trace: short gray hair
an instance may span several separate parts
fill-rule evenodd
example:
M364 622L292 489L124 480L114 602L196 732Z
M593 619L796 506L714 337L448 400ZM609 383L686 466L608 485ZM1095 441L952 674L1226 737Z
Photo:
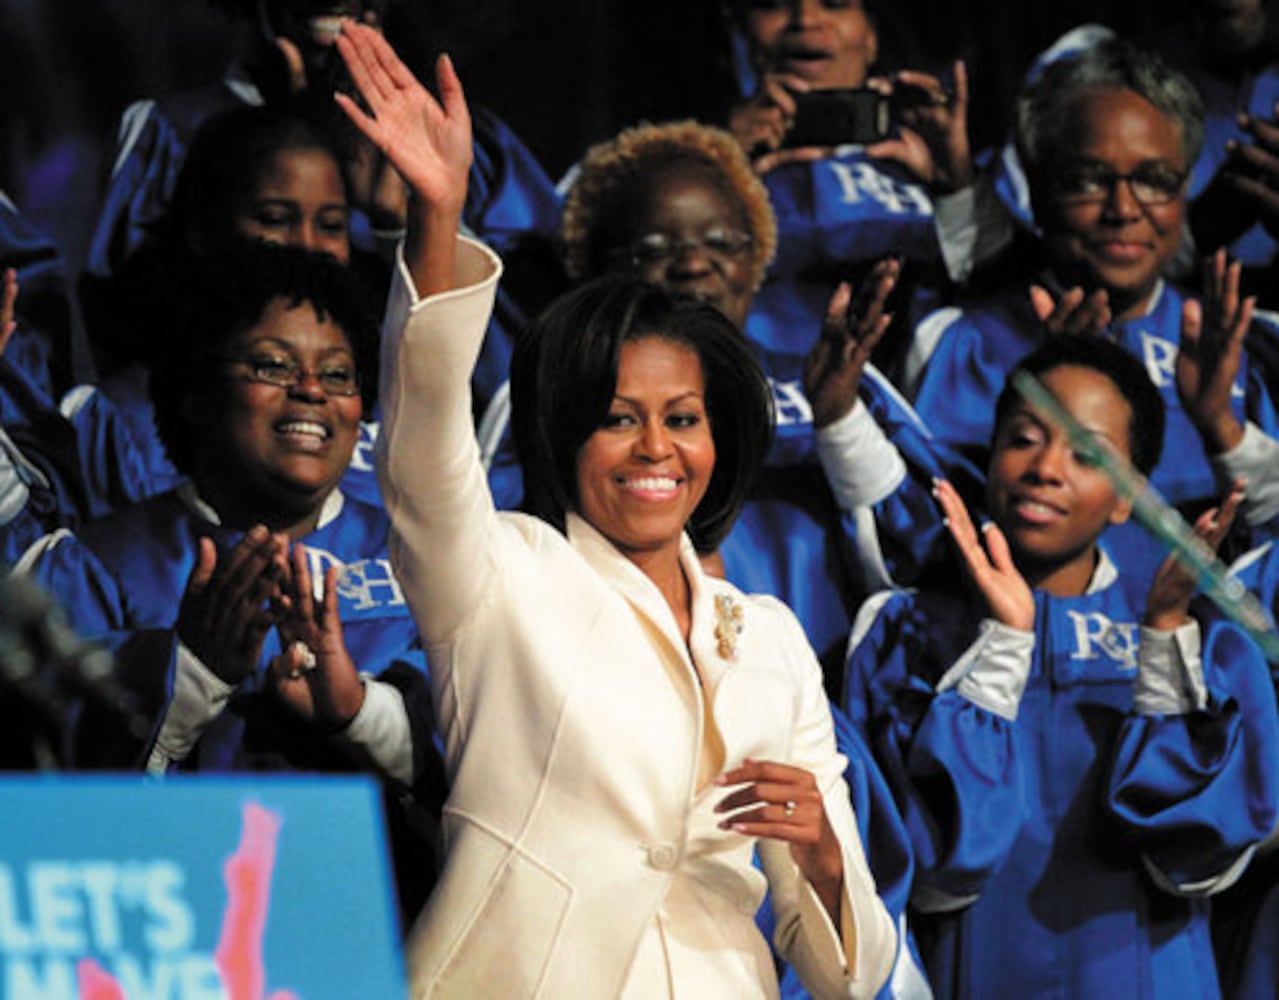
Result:
M1047 64L1039 75L1023 87L1013 108L1017 149L1033 186L1052 156L1058 152L1058 138L1067 104L1083 89L1128 89L1143 98L1179 127L1187 169L1195 163L1203 141L1204 111L1202 99L1194 85L1181 73L1169 67L1156 54L1114 37Z

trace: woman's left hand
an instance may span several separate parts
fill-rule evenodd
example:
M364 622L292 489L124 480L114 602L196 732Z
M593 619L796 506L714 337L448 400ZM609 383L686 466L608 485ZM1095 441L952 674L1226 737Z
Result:
M715 780L721 786L744 785L727 795L716 805L716 813L732 813L720 823L721 827L747 836L781 840L789 843L792 855L801 872L819 894L838 925L838 903L843 881L843 859L842 848L826 816L823 799L814 776L808 770L775 762L746 759L739 767L721 773Z
M368 111L342 92L334 96L351 121L384 155L418 198L435 207L461 210L473 154L470 117L460 83L448 58L442 55L437 65L438 102L418 81L378 30L347 20L336 43Z
M325 574L322 599L317 608L304 545L294 544L291 554L291 577L276 602L275 611L282 652L271 661L269 672L276 694L298 715L327 729L339 729L351 721L363 705L364 687L346 647L338 608L337 585L338 567L330 566Z

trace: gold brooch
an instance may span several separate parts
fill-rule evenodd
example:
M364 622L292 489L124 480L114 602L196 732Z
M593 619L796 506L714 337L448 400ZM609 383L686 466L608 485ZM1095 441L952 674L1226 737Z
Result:
M736 602L731 595L719 594L714 597L716 624L714 632L717 642L717 650L720 657L727 660L735 660L737 652L737 638L742 633L744 614L742 606Z

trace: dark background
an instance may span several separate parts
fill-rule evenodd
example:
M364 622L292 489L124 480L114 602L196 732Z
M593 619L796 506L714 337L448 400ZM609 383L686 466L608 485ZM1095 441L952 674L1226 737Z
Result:
M435 53L447 49L457 64L471 100L487 106L511 123L556 179L593 143L638 120L693 116L714 121L722 114L732 86L726 31L719 0L391 0L386 23L388 34L419 76L427 76ZM112 131L125 105L136 99L199 85L219 76L237 39L231 21L201 0L0 0L0 185L30 219L60 244L74 273L94 214ZM1185 0L1036 0L880 0L876 11L881 43L880 68L944 69L955 57L968 60L973 89L972 130L979 146L1000 137L1012 94L1033 55L1070 27L1092 20L1135 37L1147 37L1185 22Z

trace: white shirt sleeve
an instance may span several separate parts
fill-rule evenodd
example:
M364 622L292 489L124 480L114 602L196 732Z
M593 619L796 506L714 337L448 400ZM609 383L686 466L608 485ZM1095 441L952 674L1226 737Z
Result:
M173 765L186 759L204 732L224 710L234 688L217 676L179 640L175 657L173 694L165 709L158 732L145 764L146 772L154 774L163 774Z
M851 510L877 503L893 493L906 476L906 466L897 449L889 440L859 398L850 411L838 420L816 431L818 455L835 498L842 509Z

